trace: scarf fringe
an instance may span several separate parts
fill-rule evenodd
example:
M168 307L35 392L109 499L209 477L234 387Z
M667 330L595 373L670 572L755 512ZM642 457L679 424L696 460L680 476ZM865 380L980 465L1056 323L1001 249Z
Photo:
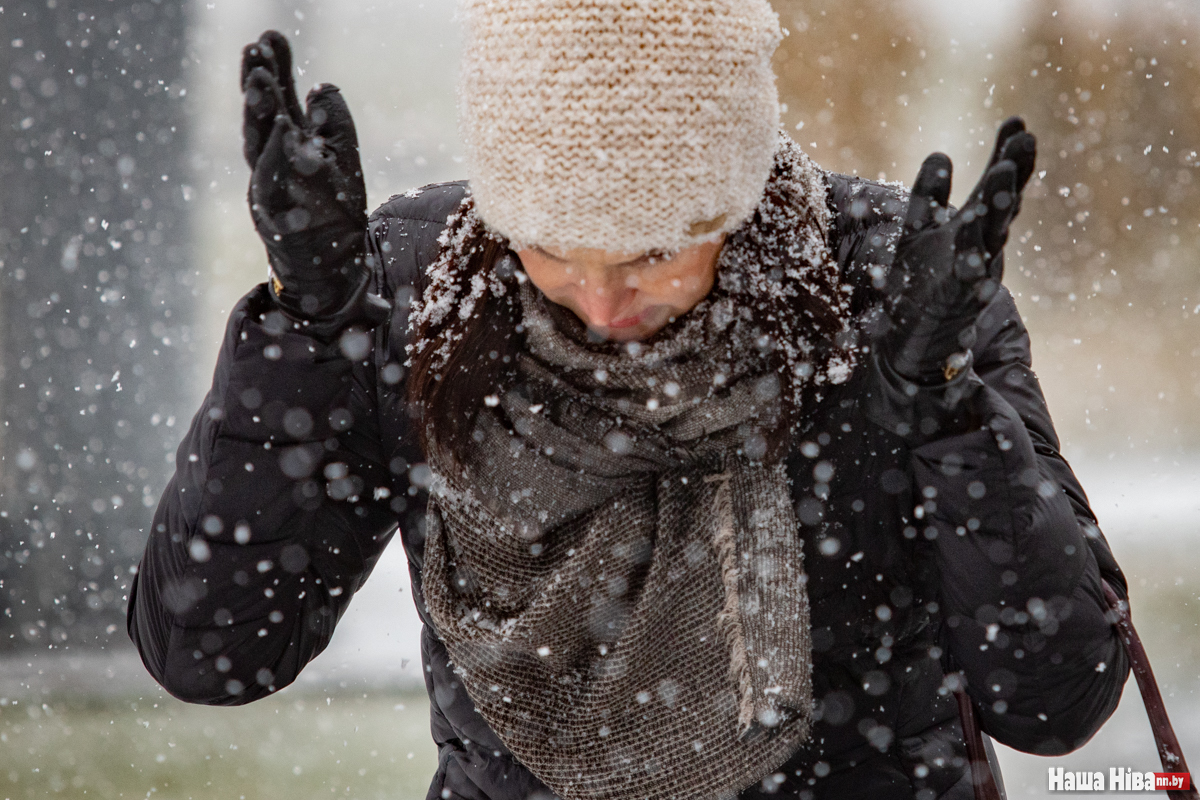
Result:
M712 502L717 523L713 543L718 559L724 592L724 604L717 616L717 626L726 641L731 656L729 678L738 688L738 729L741 734L748 732L754 720L754 691L740 614L739 571L737 560L732 494L728 472L706 478L706 482L718 484Z

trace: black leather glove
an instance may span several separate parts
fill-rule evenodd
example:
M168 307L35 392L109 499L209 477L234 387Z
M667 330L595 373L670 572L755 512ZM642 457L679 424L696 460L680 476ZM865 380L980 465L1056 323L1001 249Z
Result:
M1001 126L993 153L984 175L961 210L956 213L948 208L953 164L947 156L936 152L926 159L914 184L903 231L896 250L895 266L889 276L891 305L888 309L891 325L880 341L879 352L893 371L902 378L922 386L933 386L950 380L969 366L977 316L999 287L1003 272L1003 250L1011 223L1019 211L1021 194L1033 171L1036 157L1036 140L1020 118L1011 118Z
M243 51L242 84L244 95L244 154L252 172L248 197L254 224L266 247L273 275L272 292L284 313L334 333L349 323L377 323L386 309L384 302L365 293L370 275L366 251L366 195L354 123L338 88L325 83L314 88L306 99L307 112L302 112L295 93L290 48L284 35L269 30Z

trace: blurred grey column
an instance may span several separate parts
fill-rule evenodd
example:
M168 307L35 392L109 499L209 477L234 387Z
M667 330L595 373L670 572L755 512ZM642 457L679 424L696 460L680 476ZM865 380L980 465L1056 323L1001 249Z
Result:
M188 421L180 415L191 357L189 315L197 303L189 245L185 91L187 4L178 0L114 0L89 4L66 0L19 0L0 5L0 320L0 649L93 646L125 642L123 611L131 569L140 553L154 504L172 470L171 453Z

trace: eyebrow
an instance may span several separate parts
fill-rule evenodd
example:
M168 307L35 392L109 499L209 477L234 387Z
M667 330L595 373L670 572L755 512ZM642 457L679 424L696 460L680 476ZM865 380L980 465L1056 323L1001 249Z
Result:
M651 260L657 257L663 257L663 255L655 251L650 251L632 259L608 266L615 267L623 267L634 266ZM540 246L532 246L532 249L539 254L557 263L571 263L567 260L557 256L547 251Z
M540 246L535 245L531 249L540 255L558 263L567 263L567 260L559 257L547 251Z

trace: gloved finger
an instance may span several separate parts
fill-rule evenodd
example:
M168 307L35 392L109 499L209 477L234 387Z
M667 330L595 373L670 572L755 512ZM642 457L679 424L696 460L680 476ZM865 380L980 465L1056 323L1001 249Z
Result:
M244 89L251 73L259 67L265 68L271 75L275 75L275 67L273 59L264 55L260 48L260 43L256 41L244 46L242 53L240 84Z
M362 170L359 154L359 138L354 129L354 120L340 90L333 83L316 86L309 92L305 102L308 108L308 134L322 138L334 156L338 168L346 176L361 176Z
M293 63L289 44L285 36L273 30L268 30L261 35L258 41L246 46L243 51L242 74L243 86L254 69L261 67L267 70L276 80L281 88L284 101L284 109L296 124L302 124L303 117L296 93L293 74Z
M306 97L308 128L309 132L323 137L332 144L343 141L353 147L357 146L356 131L350 111L337 86L332 84L324 83L314 87Z
M939 211L944 211L948 204L951 189L953 166L950 158L942 153L934 153L926 158L913 185L904 225L906 233L915 233L928 227L936 220Z
M958 217L965 225L969 225L977 218L982 218L987 215L990 205L989 201L984 197L988 194L989 179L992 173L1001 162L990 164L971 191L967 199L959 210Z
M261 216L270 217L290 207L288 195L288 184L292 169L288 151L295 146L289 144L299 138L299 133L289 116L282 113L276 116L271 134L252 172L250 191L250 202L257 206L256 212Z
M303 118L295 87L293 64L293 59L287 37L274 30L269 30L264 32L260 38L260 42L269 47L274 53L277 69L276 76L282 89L287 111L290 117L296 124L300 124Z
M1013 214L1015 199L1015 181L1016 167L1010 161L1002 161L986 173L972 198L958 214L963 223L956 236L955 273L960 280L974 282L986 276L990 260L1002 251Z
M983 243L990 258L1002 252L1007 239L1009 227L1015 216L1019 199L1017 188L1018 167L1012 161L1004 160L990 170L985 180L984 194L981 205L986 205L987 210L981 221Z
M1016 167L1016 190L1018 194L1023 191L1033 173L1036 163L1037 145L1035 136L1027 132L1021 132L1006 140L1000 161L1011 161Z
M269 71L262 67L255 67L244 82L243 133L243 146L245 158L249 166L253 169L275 125L275 118L282 108L283 100L282 93L276 81Z
M1011 138L1025 131L1026 127L1024 120L1018 116L1014 116L1007 119L998 129L993 151L986 168L985 173L1005 158L1004 152L1008 142Z
M1017 165L1018 179L1016 203L1013 218L1020 209L1020 194L1032 174L1036 157L1036 138L1025 130L1025 122L1019 117L1011 117L1001 127L997 137L995 149L983 176L971 193L962 209L979 208L982 214L981 201L988 173L1003 160L1011 161Z

